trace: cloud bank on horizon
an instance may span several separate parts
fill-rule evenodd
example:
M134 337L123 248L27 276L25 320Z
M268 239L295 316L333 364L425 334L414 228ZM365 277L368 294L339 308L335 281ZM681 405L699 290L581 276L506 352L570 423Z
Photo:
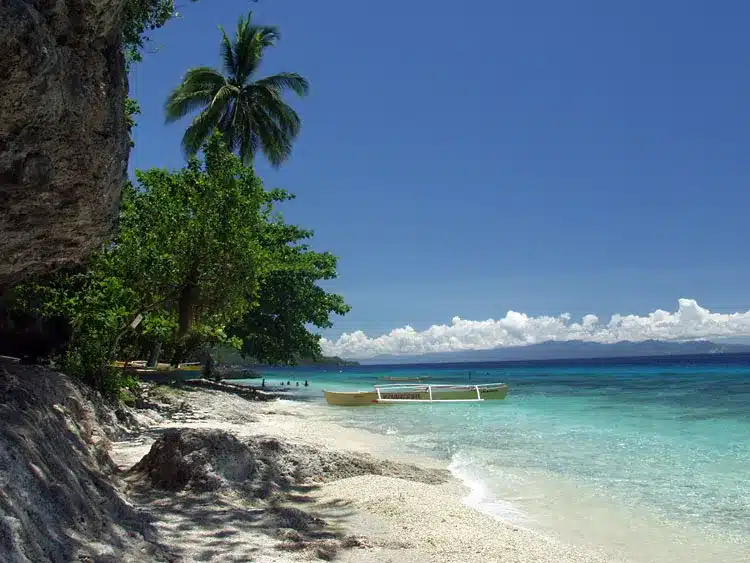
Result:
M321 344L324 355L355 359L364 359L382 355L420 355L428 353L453 352L469 350L484 350L505 347L530 345L548 341L565 341L576 340L603 343L612 343L625 340L637 342L647 340L691 340L750 335L750 311L727 314L712 312L700 306L694 299L678 299L677 312L669 312L659 309L645 316L614 314L607 323L602 323L596 315L586 315L578 322L573 322L570 314L531 317L523 313L508 311L504 319L475 321L453 317L450 325L434 325L423 331L417 331L408 325L377 337L369 337L362 330L344 334L334 341L323 337Z

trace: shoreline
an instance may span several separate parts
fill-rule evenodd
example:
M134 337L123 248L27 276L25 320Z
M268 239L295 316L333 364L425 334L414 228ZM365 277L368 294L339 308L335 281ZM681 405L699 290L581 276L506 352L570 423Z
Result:
M481 514L515 528L520 528L554 542L575 548L581 554L610 562L655 563L679 563L683 561L743 563L746 541L725 532L720 536L715 536L700 526L673 519L666 519L651 511L647 505L620 503L592 488L586 483L566 475L518 469L510 466L503 469L508 484L498 487L498 482L486 480L488 476L465 471L465 459L453 452L447 458L437 452L424 454L423 459L432 460L451 471L452 476L463 485L462 502ZM399 434L367 433L399 450L410 447L398 439ZM320 413L329 409L319 405Z
M619 503L572 476L529 470L509 459L507 465L481 465L487 455L502 462L502 442L473 458L471 450L433 448L450 428L434 419L433 436L415 442L409 426L418 421L409 410L370 409L370 418L363 412L326 407L319 401L270 400L269 396L244 389L141 384L132 394L133 406L113 405L78 381L42 366L0 365L1 424L0 429L0 526L0 558L17 563L44 561L56 552L61 560L185 563L196 561L278 563L320 560L385 563L493 561L674 563L743 562L747 537L701 535L701 528L672 519L661 520L644 505ZM477 501L491 510L494 499L508 500L530 518L520 526L500 513L477 510Z
M121 470L127 470L146 455L158 434L170 428L225 431L241 439L272 438L326 452L354 453L372 457L380 463L408 464L422 471L442 472L446 477L442 483L428 483L397 476L362 474L325 481L308 493L301 508L318 514L351 537L359 538L357 548L340 550L335 560L352 563L368 561L375 563L398 562L413 563L430 561L449 563L511 561L527 563L598 563L615 561L599 553L575 548L516 524L489 515L466 502L472 490L452 472L447 462L425 456L406 453L396 441L384 435L347 427L324 419L323 406L293 400L249 401L230 392L198 388L188 391L174 389L170 391L181 404L182 415L165 419L158 412L140 409L133 411L146 430L126 440L113 444L112 457ZM254 556L257 561L288 561L306 560L300 553L281 553L271 537L260 538L257 534L247 541L253 541L257 549ZM156 522L168 543L177 539L171 530L175 522Z

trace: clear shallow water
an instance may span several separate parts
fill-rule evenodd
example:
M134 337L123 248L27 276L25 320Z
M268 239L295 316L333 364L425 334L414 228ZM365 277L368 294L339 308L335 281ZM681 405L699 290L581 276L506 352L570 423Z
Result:
M384 383L383 376L430 374L432 383L475 383L506 381L511 387L506 401L477 404L412 404L355 408L329 408L324 412L333 421L393 436L409 449L448 460L452 471L473 489L467 501L484 512L531 527L575 543L599 547L611 554L641 561L750 561L750 358L719 364L716 357L704 361L573 364L499 367L489 364L452 366L371 366L328 371L319 370L267 371L268 379L309 379L313 386L300 391L301 397L322 402L322 389L356 389Z

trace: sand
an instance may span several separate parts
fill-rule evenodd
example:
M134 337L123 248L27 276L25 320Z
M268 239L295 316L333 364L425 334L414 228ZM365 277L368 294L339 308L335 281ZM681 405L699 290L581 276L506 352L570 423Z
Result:
M317 484L298 499L300 508L327 522L326 533L339 539L348 549L326 551L325 539L305 549L282 550L285 529L275 529L259 514L255 518L247 500L232 494L199 495L188 493L139 499L152 514L162 543L176 547L184 561L293 561L335 558L344 562L496 562L551 563L612 561L601 555L568 546L511 523L496 520L467 506L464 501L469 491L457 480L450 478L438 485L412 480L408 473L400 477L377 475L360 475ZM135 415L146 429L134 437L113 444L113 459L122 470L127 470L147 453L156 437L167 428L219 429L229 432L240 438L256 436L277 437L289 443L336 451L357 452L433 470L448 470L440 460L403 454L384 436L343 427L324 420L324 406L289 401L251 402L232 394L202 389L186 391L165 390L165 400L173 411L164 415L164 408L136 411Z

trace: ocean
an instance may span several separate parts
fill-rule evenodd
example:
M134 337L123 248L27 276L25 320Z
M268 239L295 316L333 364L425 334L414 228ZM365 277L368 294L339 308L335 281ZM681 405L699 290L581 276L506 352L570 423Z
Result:
M387 383L382 377L428 375L431 383L509 383L510 391L505 401L458 404L408 404L354 408L328 407L320 415L340 424L382 433L410 452L442 458L471 491L466 501L478 510L577 545L603 551L612 558L640 562L740 563L750 561L750 356L706 356L687 359L672 358L549 362L514 364L393 365L266 370L267 384L308 380L312 386L299 388L298 399L324 404L322 389L354 390Z

